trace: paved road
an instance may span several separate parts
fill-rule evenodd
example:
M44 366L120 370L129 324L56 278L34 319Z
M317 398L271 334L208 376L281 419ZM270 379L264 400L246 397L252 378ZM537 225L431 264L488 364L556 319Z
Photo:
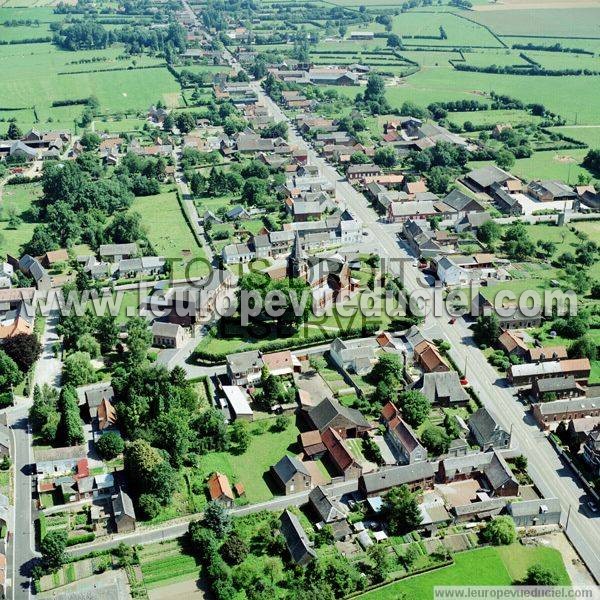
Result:
M105 550L116 546L123 542L129 545L148 544L182 537L187 531L189 522L200 517L202 515L194 515L175 524L123 535L115 535L105 541L81 545L66 551L73 556L82 556L93 550ZM265 502L234 508L229 512L235 516L241 516L264 510L282 510L291 506L301 506L308 501L309 490L293 495L276 497L271 500ZM354 480L346 482L336 483L325 487L333 497L338 497L358 490L358 480Z
M470 331L460 319L455 325L449 324L449 315L435 317L431 314L427 319L426 326L437 326L452 347L450 354L458 366L467 365L467 375L485 407L489 409L507 431L512 431L513 442L528 458L530 474L538 487L545 495L559 497L565 517L571 508L569 526L566 532L596 578L600 580L600 519L586 510L586 494L575 475L564 465L520 402L473 342ZM426 297L431 297L431 291L423 287L420 273L412 264L412 258L399 243L393 227L381 222L365 197L339 176L336 170L321 157L290 127L290 142L307 149L310 163L318 166L323 174L337 186L338 197L344 201L352 214L361 220L365 229L369 231L371 240L378 240L382 257L407 260L402 275L407 291L421 290ZM278 120L289 120L275 103L263 92L258 83L252 84L261 100ZM399 275L398 266L392 265L392 271Z
M33 464L32 447L32 439L28 423L28 411L32 398L18 398L16 406L8 411L9 421L13 437L13 456L15 476L14 485L14 521L12 529L13 537L9 549L9 561L8 570L14 583L8 594L10 598L28 598L30 594L28 573L37 554L35 548L31 470ZM56 329L59 319L58 311L53 311L47 316L44 333L41 340L42 354L36 365L33 380L35 385L47 384L57 388L60 384L62 365L60 358L54 356L54 346L59 340Z

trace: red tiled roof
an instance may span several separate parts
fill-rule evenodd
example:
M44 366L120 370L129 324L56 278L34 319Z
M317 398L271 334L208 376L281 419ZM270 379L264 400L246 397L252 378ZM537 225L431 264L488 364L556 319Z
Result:
M233 500L234 496L228 479L223 473L215 472L208 478L208 489L211 500L218 500L224 496Z
M332 460L340 470L344 472L350 468L355 462L354 458L338 433L330 427L322 433L322 440L329 453Z
M83 458L83 459L78 460L77 465L76 472L77 470L77 477L80 478L88 477L89 475L89 467L87 458Z
M399 413L397 408L392 402L388 402L381 410L381 414L384 420L389 421L395 416Z

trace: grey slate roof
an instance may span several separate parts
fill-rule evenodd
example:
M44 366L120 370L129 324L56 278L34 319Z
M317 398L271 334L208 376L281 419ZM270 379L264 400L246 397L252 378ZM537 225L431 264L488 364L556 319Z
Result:
M574 376L570 375L571 376L564 377L544 378L536 380L536 385L539 392L543 393L574 389L576 386L576 381Z
M469 397L460 382L458 375L454 370L447 372L441 372L425 373L420 384L420 391L433 403L439 402L442 399L449 398L450 403L467 401Z
M309 493L309 502L325 523L343 519L345 518L345 511L339 502L329 497L321 486L317 486Z
M560 414L567 412L586 410L593 410L600 407L600 397L584 397L586 398L568 399L541 403L537 405L539 408L541 414L545 416L547 415Z
M118 492L115 495L112 499L112 503L113 513L116 517L121 515L125 515L129 516L134 519L136 518L133 503L131 497L125 492L123 488L119 488Z
M272 467L278 477L284 484L291 480L298 472L304 474L302 475L310 476L309 472L302 462L297 459L297 458L285 455Z
M356 425L362 427L370 427L369 423L359 410L353 409L342 405L335 399L327 398L308 411L308 415L316 427L321 431L325 430L337 415L341 415Z
M540 499L530 500L510 503L507 508L509 513L514 516L534 516L543 512L556 513L561 513L561 508L560 501L556 498L542 498Z
M482 407L477 410L469 419L469 427L477 439L478 442L490 440L495 430L499 428L499 427L495 420L486 408Z
M302 527L297 516L286 509L280 517L280 529L281 533L285 539L287 547L293 561L300 564L307 555L311 558L316 558L316 553L312 548L310 542L306 533Z
M428 461L422 461L413 464L381 469L378 471L362 475L363 485L367 493L372 493L387 489L404 484L424 479L432 478L434 474L433 464Z
M489 187L494 183L502 183L513 177L510 174L493 165L488 165L472 171L467 174L468 178L474 181L483 188Z

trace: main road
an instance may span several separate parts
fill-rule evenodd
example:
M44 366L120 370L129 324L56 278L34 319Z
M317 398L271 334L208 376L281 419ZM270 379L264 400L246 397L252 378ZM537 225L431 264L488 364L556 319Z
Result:
M596 515L588 511L586 493L574 472L564 465L548 441L505 381L487 361L484 355L474 343L470 330L460 318L452 325L446 312L436 316L429 312L425 326L436 326L451 345L450 355L457 365L466 365L468 377L481 402L495 417L501 426L512 433L513 447L518 447L528 459L528 470L534 482L544 495L559 498L563 510L563 523L572 542L596 578L600 581L600 520ZM289 142L307 151L309 163L318 166L322 174L336 186L337 196L346 206L350 213L362 221L364 229L369 233L370 241L378 243L381 251L381 256L392 260L390 264L393 273L403 276L405 288L410 292L418 290L428 298L431 306L431 288L425 287L420 273L413 263L413 259L399 243L395 229L382 222L363 194L359 192L344 178L300 136L291 121L269 96L265 94L257 81L251 85L277 121L284 120L290 125ZM403 267L400 272L394 259L403 260Z

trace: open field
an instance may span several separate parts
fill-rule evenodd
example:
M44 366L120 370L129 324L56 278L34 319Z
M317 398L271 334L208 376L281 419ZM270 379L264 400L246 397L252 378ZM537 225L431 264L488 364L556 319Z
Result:
M563 127L559 127L552 129L558 132L573 138L587 144L592 148L600 148L600 126L591 126L587 127L583 126L576 126L572 127L567 126Z
M393 600L402 597L408 600L429 600L433 598L433 590L435 586L464 585L467 581L469 585L511 585L514 580L522 579L530 565L540 563L558 573L562 584L567 585L569 581L560 553L555 549L540 547L532 548L516 544L500 548L489 547L462 552L454 555L455 565L443 568L425 574L414 576L367 593L358 597L365 600Z
M30 212L33 202L41 196L41 186L34 184L4 186L2 190L2 199L0 203L0 248L4 254L8 253L14 256L20 256L19 251L20 246L28 242L31 238L36 222ZM13 209L22 222L16 229L10 229L7 222L9 214Z
M562 180L573 185L577 184L579 173L588 177L592 174L580 164L587 153L588 149L569 149L566 150L535 152L530 158L518 159L510 170L515 175L527 181L538 179ZM492 163L487 161L470 162L470 167L476 168Z
M246 497L250 503L266 501L273 497L273 493L267 483L266 478L270 467L286 454L293 455L297 453L295 446L299 431L295 424L290 423L284 432L271 432L268 428L272 421L268 419L264 424L267 428L262 430L260 422L250 423L251 440L249 448L242 455L235 455L228 452L209 453L201 457L198 480L202 481L215 470L227 475L232 483L237 482L242 482L246 490Z
M192 264L188 276L200 276L208 273L208 267L203 250L198 244L187 222L179 204L176 193L171 191L154 196L140 197L135 199L132 209L142 214L142 224L146 230L149 239L156 253L167 258L175 259L173 275L177 278L185 277L186 273L186 265L193 259L203 259Z
M18 111L15 115L0 114L4 118L15 116L20 126L25 130L34 124L33 108L37 114L38 127L50 122L71 128L74 120L79 118L83 109L82 105L53 107L52 102L84 98L94 95L99 99L101 112L107 114L145 110L160 98L169 106L180 105L180 86L160 59L145 56L134 59L121 59L122 48L115 47L104 50L70 52L61 50L49 43L0 46L0 69L3 74L3 84L0 89L0 105L4 108L26 108L30 111ZM94 63L78 63L92 58L104 59ZM5 126L1 124L0 133L4 132Z
M486 11L478 11L470 14L470 18L493 29L498 35L509 35L558 36L571 38L586 37L600 37L597 24L600 20L600 6L595 7L554 8L532 9L513 9Z

